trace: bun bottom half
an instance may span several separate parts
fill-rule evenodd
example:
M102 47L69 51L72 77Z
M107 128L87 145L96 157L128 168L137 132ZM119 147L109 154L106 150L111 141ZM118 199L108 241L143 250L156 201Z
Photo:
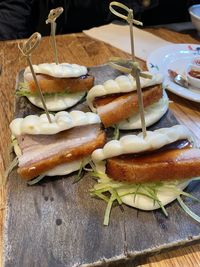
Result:
M82 164L83 166L90 162L90 158L86 158L62 164L59 165L55 167L51 170L48 171L44 173L42 173L42 175L49 176L58 176L67 175L74 172L79 170L81 168Z
M121 198L122 202L127 205L138 209L143 210L150 211L155 210L160 208L160 205L152 199L149 198L145 196L139 195L130 194ZM177 194L174 192L163 188L157 192L157 197L164 207L165 206L172 202L177 198ZM188 185L190 181L189 180L187 181L181 182L176 186L177 190L184 190ZM120 189L119 192L117 193L120 193Z
M86 93L84 92L79 92L77 93L70 93L66 95L60 95L48 96L44 96L46 105L48 110L51 111L60 111L65 110L75 105L84 97ZM34 105L42 109L43 109L43 105L41 101L39 96L27 96L28 100Z

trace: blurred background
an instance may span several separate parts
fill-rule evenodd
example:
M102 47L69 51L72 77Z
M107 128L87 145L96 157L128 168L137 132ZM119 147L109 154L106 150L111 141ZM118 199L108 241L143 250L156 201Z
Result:
M109 12L109 4L112 0L0 0L0 40L24 38L30 36L33 32L38 31L43 35L49 35L50 29L50 25L46 25L45 21L46 21L49 11L54 8L61 6L64 8L64 13L57 19L57 34L77 32L109 23L117 18ZM134 10L135 18L142 20L145 26L156 25L180 22L185 22L190 20L188 9L191 5L200 4L200 0L119 0Z

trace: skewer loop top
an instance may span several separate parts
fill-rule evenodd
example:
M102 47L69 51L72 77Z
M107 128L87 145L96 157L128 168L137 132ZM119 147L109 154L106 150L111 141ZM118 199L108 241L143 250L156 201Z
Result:
M50 23L55 22L58 17L62 14L64 10L63 7L58 7L58 8L50 10L48 17L47 21L46 19L46 24Z

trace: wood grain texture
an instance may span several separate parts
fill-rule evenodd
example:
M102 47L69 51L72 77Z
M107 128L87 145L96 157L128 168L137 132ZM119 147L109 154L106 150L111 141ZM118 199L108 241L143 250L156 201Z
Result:
M3 169L7 166L9 161L8 148L10 140L8 125L13 116L14 91L15 79L17 72L26 66L25 60L19 57L16 41L10 41L6 42L0 42L0 65L3 66L0 78L1 89L0 94L1 105L0 106L0 122L1 137L0 141L1 157L0 159L1 179L3 175ZM92 39L82 34L73 34L71 35L58 36L59 54L60 61L67 61L92 66L105 63L110 56L119 56L128 57L130 56L121 51L103 43ZM198 266L200 256L199 255L200 245L196 245L188 247L174 250L170 253L166 253L151 257L141 262L140 266L152 267L171 266ZM170 104L170 106L179 121L187 125L196 134L199 140L198 132L200 129L199 119L200 111L199 104L188 101L169 93L169 97L174 102ZM178 33L161 28L159 29L149 29L147 30L169 41L177 43L199 43L199 39L188 32L186 33ZM37 55L33 55L33 62L38 63L46 61L52 61L52 54L49 48L45 49L49 44L49 38L44 38L38 50ZM4 207L6 189L2 186L1 193L1 207ZM4 210L1 210L0 215L0 221L1 225L0 230L1 236L1 245L2 243L2 232L3 226ZM122 266L134 266L134 263L128 264ZM2 260L2 245L0 248L1 258Z

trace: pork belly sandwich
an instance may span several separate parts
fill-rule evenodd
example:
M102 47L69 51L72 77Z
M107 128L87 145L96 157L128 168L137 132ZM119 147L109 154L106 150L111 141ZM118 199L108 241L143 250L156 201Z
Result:
M141 123L139 111L139 107L137 93L136 88L136 82L132 75L119 75L116 79L112 80L108 80L101 85L96 85L88 92L87 99L87 103L91 110L99 115L104 126L107 127L118 125L119 129L127 130L132 129L137 129L141 128ZM162 77L160 74L152 75L152 79L140 77L140 81L142 89L143 101L145 109L145 117L146 125L149 126L158 121L166 112L168 108L168 98L166 94L163 90L161 85L162 81Z
M98 182L91 191L92 195L97 196L106 201L108 204L103 224L108 225L110 210L113 202L116 201L120 204L124 203L130 206L143 210L153 210L161 208L167 216L167 212L164 206L177 198L183 207L184 205L179 195L190 195L183 191L192 179L200 176L200 149L194 147L194 143L190 132L185 126L177 125L170 128L163 128L153 131L148 131L144 140L142 134L136 135L128 135L124 136L119 140L113 140L109 142L101 149L95 150L92 154L92 158L95 165L93 167L94 170L93 175L98 177Z
M75 105L85 96L86 92L93 86L94 82L94 77L89 75L86 67L75 64L63 63L59 64L53 63L45 63L37 65L32 65L37 78L40 87L45 99L46 106L49 111L57 111L64 110ZM43 109L42 103L38 94L38 91L31 72L30 67L27 67L24 72L24 83L21 83L19 89L16 93L20 96L26 96L31 103Z
M18 172L21 177L26 180L30 180L38 177L42 178L45 176L66 175L80 169L80 166L84 165L89 162L91 153L96 149L102 147L105 143L105 134L101 129L99 116L90 112L85 113L81 111L73 111L69 113L65 111L50 115L52 123L48 121L46 114L38 115L30 115L24 118L19 118L15 119L10 123L10 127L14 140L14 149L18 159Z

